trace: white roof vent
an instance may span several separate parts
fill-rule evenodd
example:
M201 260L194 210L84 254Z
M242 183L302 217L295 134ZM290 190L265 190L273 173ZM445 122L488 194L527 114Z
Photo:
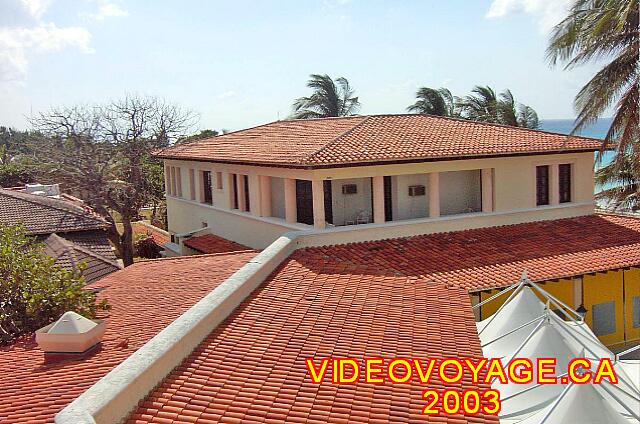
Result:
M50 353L83 353L101 341L106 329L106 323L101 320L91 320L80 315L72 311L68 311L61 316L57 321L36 331L36 341L41 349L45 352Z
M45 185L41 184L36 183L32 184L25 184L25 193L30 194L43 196L50 197L58 197L60 194L59 184L47 184Z

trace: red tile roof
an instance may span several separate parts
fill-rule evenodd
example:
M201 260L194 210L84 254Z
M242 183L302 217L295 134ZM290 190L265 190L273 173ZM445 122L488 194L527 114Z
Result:
M80 201L74 202L62 199L30 194L13 190L0 189L0 223L10 225L22 224L27 232L32 235L84 231L109 228L109 223Z
M252 249L248 247L212 234L207 234L200 236L195 236L191 237L184 242L186 246L203 253L221 253L228 252L252 250Z
M499 423L496 417L469 416L431 417L420 414L426 402L421 396L424 389L445 390L438 381L426 386L417 383L373 385L369 384L331 385L329 377L320 385L312 383L305 366L305 358L350 357L360 360L366 357L407 357L424 358L465 357L478 358L482 355L469 298L465 290L392 274L359 272L357 265L328 256L321 249L307 249L296 252L203 341L198 348L149 395L130 416L128 423L245 422L352 423L425 422L456 423ZM466 379L460 384L447 387L460 390L476 387Z
M170 241L170 237L166 231L152 225L144 222L139 221L132 223L133 232L137 235L141 235L152 236L157 244L162 246Z
M0 423L25 423L52 422L54 415L97 381L224 280L232 273L251 259L256 253L234 253L221 255L211 255L143 261L107 277L87 287L104 289L99 293L99 298L108 298L112 308L107 317L107 329L101 348L85 359L63 361L45 364L43 352L38 348L32 336L27 337L9 346L0 347Z
M379 241L315 248L316 253L333 262L339 271L368 275L403 275L456 286L472 291L507 286L517 282L523 270L527 268L529 277L534 281L544 281L608 270L640 265L640 218L617 215L593 215L573 218L427 235Z
M206 139L178 145L160 151L157 156L169 159L187 159L237 163L246 163L266 165L315 167L397 161L414 161L471 157L575 151L591 151L599 149L603 143L599 140L494 124L469 121L460 119L411 114L407 115L379 115L316 119L279 121Z

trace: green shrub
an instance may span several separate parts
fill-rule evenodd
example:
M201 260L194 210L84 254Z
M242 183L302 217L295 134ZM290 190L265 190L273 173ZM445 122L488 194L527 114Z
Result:
M106 301L96 302L96 294L82 288L85 282L80 271L71 271L54 265L54 260L43 253L42 246L29 237L21 227L0 224L0 344L5 344L24 334L32 332L54 321L67 311L71 310L92 319L98 310L110 308Z

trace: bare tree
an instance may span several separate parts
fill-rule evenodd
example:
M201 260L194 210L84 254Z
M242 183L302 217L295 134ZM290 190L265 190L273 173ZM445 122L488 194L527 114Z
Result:
M157 98L129 96L103 105L66 107L43 113L32 119L32 123L44 136L36 142L41 159L48 173L64 184L66 188L80 194L94 209L111 223L109 236L127 267L132 264L134 255L132 221L139 219L141 209L147 205L160 203L163 199L164 187L162 164L150 155L153 151L171 144L189 132L196 120L194 114ZM116 212L122 223L122 231L116 225Z

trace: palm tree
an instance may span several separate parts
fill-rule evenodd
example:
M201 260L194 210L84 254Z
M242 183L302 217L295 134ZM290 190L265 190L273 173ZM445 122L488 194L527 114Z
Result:
M640 210L640 178L637 173L639 157L637 155L619 152L615 160L601 168L596 173L596 183L601 188L600 192L596 194L596 198L601 201L603 206L606 208L635 211Z
M610 181L617 179L623 184L630 179L623 175L616 177L615 173L633 173L636 183L640 178L640 163L636 161L629 162L629 157L640 155L638 144L640 134L638 110L640 78L639 64L639 13L638 0L576 0L571 8L568 16L554 28L547 50L547 57L552 67L559 62L565 63L565 69L571 69L593 60L613 57L577 94L574 104L578 114L573 132L577 132L589 124L594 122L613 105L614 111L612 122L605 138L603 149L611 142L615 142L616 152L614 163L603 168L601 175L608 173ZM625 193L616 198L623 204L628 197ZM623 190L608 192L612 195L625 192Z
M446 88L435 89L427 87L421 87L416 94L416 102L407 108L408 111L414 113L427 114L439 116L447 116L449 117L458 116L455 106L454 98L451 92Z
M298 98L293 105L294 113L292 118L301 119L334 117L354 115L358 111L360 104L357 97L354 97L354 92L350 87L347 79L342 77L337 78L335 82L327 75L312 74L307 84L308 87L314 90L312 96Z
M497 95L495 91L489 86L475 86L472 90L472 94L461 98L456 97L456 106L463 118L476 121L497 123L505 125L529 128L538 128L539 122L537 114L533 108L520 103L516 102L512 93L508 89Z

